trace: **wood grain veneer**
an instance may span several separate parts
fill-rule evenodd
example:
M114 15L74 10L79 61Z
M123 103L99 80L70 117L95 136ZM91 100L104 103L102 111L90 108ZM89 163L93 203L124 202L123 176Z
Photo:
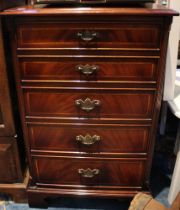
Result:
M36 177L35 178L36 182L41 183L49 184L76 185L82 185L115 186L119 187L120 186L128 186L130 185L136 187L140 186L143 178L144 167L145 161L142 159L134 160L122 159L124 160L118 159L110 159L102 158L104 159L92 158L87 158L63 157L62 158L54 157L48 156L50 157L37 157L33 157L35 168ZM87 178L78 173L78 169L88 169L86 168L95 169L99 169L99 174L98 174L91 178ZM46 173L47 170L50 173ZM56 165L56 167L53 166Z
M119 82L126 81L137 82L135 81L150 82L155 82L157 79L157 67L158 59L146 58L148 59L136 58L137 59L129 58L109 58L87 57L76 57L58 58L54 57L50 58L44 58L42 55L42 58L19 58L19 60L21 71L21 77L23 82L26 82L34 80L41 82L42 81L61 81L74 82L78 83L88 81L102 82L113 81ZM90 67L94 65L99 67L98 71L93 73L89 75L86 75L76 69L78 65L84 66L89 65Z
M101 89L91 90L69 90L65 89L59 90L53 90L44 88L46 89L40 89L35 90L31 89L24 89L24 98L26 109L26 116L44 116L64 118L133 118L152 118L152 110L155 98L153 91L133 91L135 92L129 91L112 91L114 90L106 91L102 91ZM89 98L91 101L96 100L100 101L100 105L96 107L91 111L87 112L83 110L75 104L76 100L82 99L84 102L87 98ZM133 100L133 104L131 103Z
M102 126L90 124L82 124L84 125L74 124L69 125L50 123L52 124L44 123L28 123L28 129L29 137L31 140L30 144L32 150L46 150L50 152L54 151L61 152L69 154L75 154L79 155L83 153L86 154L96 153L97 155L106 154L114 154L116 155L122 153L142 153L146 154L148 149L149 135L150 129L148 125L144 126L131 125L121 126L117 124L113 125L104 125ZM76 136L80 135L85 136L88 134L92 136L96 135L100 136L100 141L95 143L90 146L84 145L76 140ZM68 131L71 130L71 132Z
M17 28L18 42L18 47L21 48L84 48L88 48L92 47L99 48L158 48L160 44L160 38L161 34L160 27L158 23L154 24L148 23L144 24L137 22L127 24L122 22L123 23L107 23L105 24L96 22L96 24L92 23L63 23L47 23L41 24L41 22L36 21L36 23L19 24ZM78 33L83 33L88 32L95 31L98 35L90 42L86 42L78 37Z

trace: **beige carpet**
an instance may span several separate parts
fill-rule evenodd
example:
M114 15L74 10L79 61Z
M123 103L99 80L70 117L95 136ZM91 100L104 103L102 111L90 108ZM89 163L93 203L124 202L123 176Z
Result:
M5 201L0 201L0 210L6 210L5 203Z

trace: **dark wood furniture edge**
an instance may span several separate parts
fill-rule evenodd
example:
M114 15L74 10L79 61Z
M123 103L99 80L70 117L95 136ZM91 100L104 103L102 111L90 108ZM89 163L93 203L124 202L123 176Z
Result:
M0 192L9 196L10 196L10 197L14 202L21 203L27 203L27 194L26 190L28 183L29 177L29 173L27 169L26 172L24 176L24 179L22 183L0 184Z
M10 89L9 84L9 79L7 71L6 53L5 52L3 30L2 21L0 17L0 55L1 59L0 66L0 91L1 93L0 98L2 114L3 122L3 127L1 127L0 132L0 143L4 144L8 146L9 144L9 151L8 149L6 154L4 151L1 152L3 153L4 152L4 157L6 157L7 163L5 160L3 164L12 169L10 171L6 171L7 176L6 179L1 178L2 191L1 188L0 186L0 192L4 193L4 190L2 190L7 188L6 184L7 184L9 189L14 188L15 182L23 182L23 178L22 171L23 171L19 158L19 149L18 145L20 145L19 140L19 136L17 139L17 133L15 123L15 117L13 113L13 106ZM9 158L11 160L12 157L12 163L11 165L8 161ZM1 167L1 171L3 166L2 164ZM8 177L12 177L13 178L8 178ZM18 190L17 193L18 195Z
M107 8L109 7L89 8L90 7L85 8L81 7L77 8L62 8L64 7L56 8L38 8L31 6L25 6L23 7L18 7L7 10L4 11L0 13L0 15L5 16L11 15L24 16L45 16L52 15L50 16L63 15L76 15L80 16L81 15L98 15L103 16L101 15L125 16L123 15L132 16L140 16L144 15L149 16L177 16L180 14L174 10L170 9L162 9L156 8L158 9L144 8L133 8L113 7Z
M31 186L31 183L29 183L29 185L27 189L28 201L30 207L34 207L47 208L48 206L47 198L54 198L61 197L61 196L65 197L88 198L99 198L118 199L125 198L132 199L138 192L142 192L147 194L151 194L150 193L149 191L127 190L129 191L123 190L88 190L88 191L85 189L65 189L45 188L39 188L36 186ZM38 195L38 200L37 198Z
M0 138L3 139L3 138L12 139L12 142L14 150L14 160L17 174L18 178L16 181L21 182L19 181L23 181L23 177L22 173L24 168L23 169L22 163L19 157L20 155L20 143L18 142L22 137L17 136L17 126L15 126L16 121L15 116L13 112L14 111L12 107L13 106L10 88L9 85L10 82L8 76L7 69L8 69L6 61L6 54L4 50L4 46L5 46L4 42L3 31L2 32L3 24L1 18L0 19L0 55L1 59L0 66L0 85L1 93L0 100L4 102L1 104L2 114L3 115L4 127L0 133Z
M6 85L8 84L8 80L6 70L7 68L5 60L4 48L3 37L1 27L2 29L2 23L0 18L0 55L1 59L0 66L0 87L2 91L1 92L0 100L4 100L8 102L4 103L2 103L1 106L3 118L4 123L4 127L2 131L1 133L0 131L0 136L13 136L16 134L15 131L13 115L11 105L11 103L12 105L10 96L9 87Z
M161 49L161 63L163 63L163 65L159 66L159 69L161 73L159 77L159 84L157 94L156 105L154 108L154 113L152 125L152 129L151 136L152 140L150 144L150 147L151 149L148 154L148 161L146 175L146 180L150 180L150 175L151 171L154 148L157 136L156 137L156 132L157 130L159 117L161 106L163 94L164 85L165 71L166 59L168 43L169 35L171 28L172 21L172 17L167 17L165 18L164 19L164 27L163 29L165 33L162 43ZM149 186L149 182L148 182L146 183L145 183L148 188Z

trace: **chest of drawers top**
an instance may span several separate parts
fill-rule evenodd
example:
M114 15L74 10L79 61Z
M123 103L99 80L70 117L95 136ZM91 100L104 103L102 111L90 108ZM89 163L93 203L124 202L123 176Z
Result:
M4 11L1 15L9 17L16 17L18 40L18 48L45 48L68 49L73 49L75 48L82 49L87 47L85 40L89 42L88 48L113 49L133 49L137 50L144 49L159 49L161 37L162 27L166 18L170 18L174 15L178 15L174 10L138 8L37 8L28 6L28 7L16 8Z

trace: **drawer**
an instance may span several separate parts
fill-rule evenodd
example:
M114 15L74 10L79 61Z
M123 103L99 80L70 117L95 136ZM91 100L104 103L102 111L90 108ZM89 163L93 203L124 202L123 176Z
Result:
M151 82L157 80L157 67L158 59L143 59L138 58L134 59L126 58L113 58L109 57L103 58L92 57L92 58L85 57L51 58L45 58L20 58L19 60L21 76L22 81L40 80L41 81L69 81L77 83L87 81L103 82L112 81L112 82L117 81L134 81L132 82L139 81L145 82L147 81Z
M84 125L75 124L71 125L63 124L58 124L49 123L45 124L37 123L28 123L28 132L32 151L33 150L47 150L60 151L66 153L78 153L76 154L89 153L105 154L112 153L146 153L148 145L149 139L149 126L143 126L139 127L135 125L128 125L124 126L116 125L105 125L101 126L96 124L95 125L87 124L89 125L82 124Z
M110 186L140 186L144 177L145 159L116 159L94 158L86 158L64 157L52 157L34 156L33 161L35 168L35 176L36 182L41 183L53 184L70 185L87 185Z
M154 91L134 91L132 90L120 91L96 89L95 90L83 89L67 89L39 88L35 89L28 88L24 89L25 110L27 116L37 116L56 117L73 119L94 118L146 118L150 118L152 115L153 107L155 96Z
M27 23L19 23L17 26L17 30L18 48L60 48L67 49L94 48L137 48L159 48L160 46L161 26L157 23L144 23L140 22L128 23L98 23L100 22L92 23L75 23L65 22L67 23L59 22L56 23L52 22L38 22L34 23L29 22Z

